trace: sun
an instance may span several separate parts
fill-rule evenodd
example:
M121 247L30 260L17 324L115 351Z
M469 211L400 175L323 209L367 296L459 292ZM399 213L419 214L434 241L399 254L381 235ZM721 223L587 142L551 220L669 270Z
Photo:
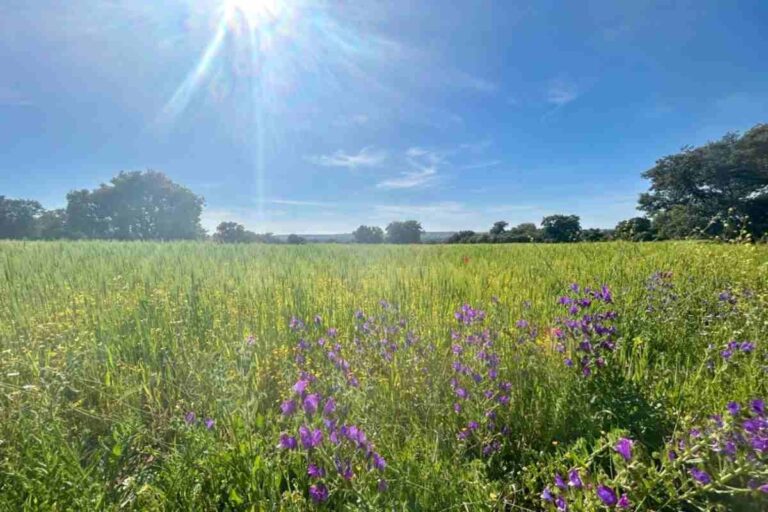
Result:
M251 28L257 28L277 22L284 14L286 9L285 0L224 0L223 5L225 16L230 19L237 17L241 17Z

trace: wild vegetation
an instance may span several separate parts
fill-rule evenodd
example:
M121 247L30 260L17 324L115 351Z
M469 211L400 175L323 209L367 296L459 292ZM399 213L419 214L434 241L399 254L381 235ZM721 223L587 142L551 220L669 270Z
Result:
M679 242L493 246L299 246L83 241L79 242L0 242L0 510L615 510L765 510L768 505L768 424L764 402L767 393L768 253L765 246Z

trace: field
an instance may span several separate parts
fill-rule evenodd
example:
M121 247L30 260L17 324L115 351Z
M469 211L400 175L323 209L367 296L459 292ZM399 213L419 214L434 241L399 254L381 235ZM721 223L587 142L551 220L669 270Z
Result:
M0 244L0 510L399 510L711 510L764 510L768 509L768 424L762 400L767 395L768 247L686 243L444 246L288 246L87 242L49 243L4 242Z

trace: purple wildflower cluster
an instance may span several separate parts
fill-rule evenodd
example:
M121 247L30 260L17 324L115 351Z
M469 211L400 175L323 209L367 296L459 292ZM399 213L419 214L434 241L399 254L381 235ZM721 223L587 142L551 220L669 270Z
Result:
M353 480L361 468L367 473L382 473L386 467L386 461L377 451L362 428L348 421L348 408L341 405L337 396L342 386L334 376L341 376L348 388L356 388L359 384L342 352L342 345L337 340L338 332L335 328L323 329L321 318L317 315L309 328L302 320L291 318L290 327L299 337L294 362L300 376L292 386L290 396L281 403L280 409L284 422L294 428L287 427L279 436L278 448L287 452L304 452L306 464L306 473L311 482L308 491L310 498L317 503L326 502L330 496L328 484L331 480L346 482ZM328 377L321 381L309 371L310 364L319 361L328 369ZM387 481L378 477L378 490L383 491L387 489Z
M659 271L652 274L646 281L647 300L646 311L649 313L660 313L666 311L671 305L677 301L678 297L675 291L675 286L673 282L673 273L670 271Z
M559 472L554 474L554 485L545 487L540 496L542 500L559 511L563 512L567 511L570 503L577 503L591 500L590 496L596 497L603 505L620 509L628 509L633 506L627 493L618 493L615 488L604 483L594 484L588 481L587 471L577 468L572 468L567 473L567 482Z
M608 307L613 303L612 293L606 285L594 290L588 287L581 288L577 283L570 286L571 294L560 297L558 301L568 311L568 316L556 320L556 326L551 331L557 351L565 355L564 363L570 367L578 365L584 377L589 377L595 369L606 365L606 355L614 350L617 330L612 323L617 317L617 313Z
M750 479L749 486L768 492L768 420L764 399L755 399L743 405L733 400L727 404L725 413L711 416L706 424L692 428L684 435L677 438L671 442L667 452L668 462L683 467L688 467L688 473L698 484L705 485L712 483L713 477L699 465L721 468L726 464L738 464L740 474ZM765 478L764 482L755 481L759 477ZM739 482L727 482L731 487Z
M750 341L733 341L729 341L726 345L720 352L720 354L723 360L730 360L734 355L743 354L751 354L755 349L755 343Z
M213 418L207 417L201 420L198 419L197 414L193 411L189 411L184 415L184 420L187 425L193 426L201 424L208 430L212 430L215 425L215 421Z
M430 346L422 346L418 337L412 331L408 329L406 320L398 316L397 312L394 307L384 300L379 302L380 310L377 314L366 314L362 309L355 312L355 336L353 340L358 355L365 356L372 351L376 352L384 363L384 367L388 367L393 361L397 353L410 349L414 349L418 357L423 357L426 351L430 351L434 348ZM367 370L371 370L371 361L367 361Z
M460 329L451 331L452 376L450 380L450 387L455 400L453 410L459 421L460 427L457 438L469 448L478 449L485 458L501 450L501 438L508 433L506 427L501 427L498 414L510 405L511 382L502 381L499 377L500 356L494 351L494 333L483 325L486 316L485 312L465 304L455 315Z

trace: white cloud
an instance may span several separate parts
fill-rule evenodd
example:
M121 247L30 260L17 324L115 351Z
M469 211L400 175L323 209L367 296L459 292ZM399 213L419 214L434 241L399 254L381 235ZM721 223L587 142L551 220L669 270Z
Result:
M575 84L562 80L554 80L549 85L547 92L547 101L558 106L566 105L576 99L580 93Z
M482 169L491 167L495 167L503 163L501 160L490 160L488 161L483 161L475 163L464 165L460 167L463 169L469 170L476 169Z
M330 155L320 155L307 157L307 160L317 165L328 167L338 167L347 168L353 170L362 167L376 167L385 161L387 157L386 152L374 149L370 147L365 147L355 154L349 154L342 150L339 150Z
M402 173L399 177L387 179L382 181L377 184L377 188L392 189L402 189L422 187L430 184L434 182L438 171L434 168L426 168L418 171L411 171Z
M265 200L266 203L283 205L296 206L319 207L333 207L335 203L314 201L297 200L274 198Z

